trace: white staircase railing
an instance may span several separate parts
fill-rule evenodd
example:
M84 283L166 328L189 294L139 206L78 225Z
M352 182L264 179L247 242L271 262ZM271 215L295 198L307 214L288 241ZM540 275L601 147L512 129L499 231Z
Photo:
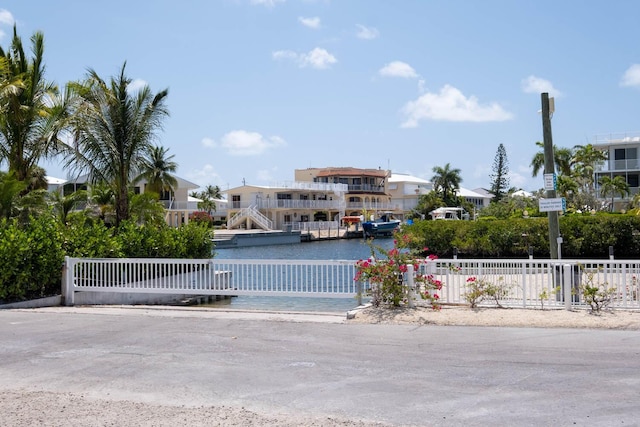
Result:
M239 224L247 218L251 219L254 223L260 227L265 230L273 230L273 221L268 218L264 215L254 206L250 206L247 208L243 208L232 217L229 219L227 228L230 229Z

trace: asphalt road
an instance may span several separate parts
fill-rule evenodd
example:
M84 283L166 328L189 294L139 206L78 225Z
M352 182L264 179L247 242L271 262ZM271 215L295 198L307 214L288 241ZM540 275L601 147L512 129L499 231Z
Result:
M640 421L640 331L461 327L350 324L335 316L267 315L202 311L92 307L0 311L0 390L32 390L76 393L109 400L126 400L186 406L241 406L255 411L330 415L404 425L476 425L587 426L638 425Z

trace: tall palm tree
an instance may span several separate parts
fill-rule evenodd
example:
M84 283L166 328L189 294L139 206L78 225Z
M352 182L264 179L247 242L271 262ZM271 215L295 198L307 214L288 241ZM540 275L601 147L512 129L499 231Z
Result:
M599 182L600 186L600 191L603 198L605 198L610 195L611 199L610 210L613 211L614 201L615 195L620 195L621 198L630 193L629 186L623 176L618 175L612 178L608 176L604 176L600 178Z
M433 183L433 188L436 193L441 196L442 200L449 206L456 204L456 190L458 190L462 179L460 175L460 169L451 169L450 164L448 163L443 167L439 167L437 166L433 168L434 175L431 179Z
M45 80L44 73L45 69L43 61L44 49L44 38L42 33L36 31L31 38L33 58L29 58L25 53L21 40L14 25L13 39L8 51L0 50L0 161L7 161L9 171L13 171L19 181L28 181L39 161L55 154L62 143L60 138L67 124L72 99L66 96L60 96L57 86Z
M571 168L572 150L565 148L560 148L553 145L555 170L559 175L571 175ZM533 158L530 164L532 168L532 176L536 177L540 171L544 169L544 165L545 161L544 156L544 150L536 153ZM544 149L544 143L539 141L534 144Z
M71 87L81 100L74 118L74 146L66 158L66 166L75 172L88 174L89 184L103 182L111 188L115 196L116 225L130 217L128 188L143 168L143 159L151 150L155 132L162 127L162 120L169 114L164 102L168 94L166 89L154 95L147 85L134 94L130 90L131 79L125 75L126 61L117 77L112 77L108 84L93 70L89 70L87 78L84 82L71 84Z
M172 174L177 170L178 164L172 160L175 155L167 156L168 149L160 146L154 146L148 154L142 159L141 172L135 181L143 179L147 180L146 191L151 191L160 194L164 191L173 191L177 186L177 180Z

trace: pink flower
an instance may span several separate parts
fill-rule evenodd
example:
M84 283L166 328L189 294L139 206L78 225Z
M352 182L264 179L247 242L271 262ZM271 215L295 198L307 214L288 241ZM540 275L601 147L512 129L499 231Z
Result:
M466 281L467 283L476 281L476 277L469 277Z

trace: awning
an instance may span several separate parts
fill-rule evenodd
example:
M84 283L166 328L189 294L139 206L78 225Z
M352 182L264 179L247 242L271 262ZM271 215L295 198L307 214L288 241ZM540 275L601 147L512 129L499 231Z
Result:
M359 216L345 216L341 218L344 223L358 223L361 221L361 217Z

